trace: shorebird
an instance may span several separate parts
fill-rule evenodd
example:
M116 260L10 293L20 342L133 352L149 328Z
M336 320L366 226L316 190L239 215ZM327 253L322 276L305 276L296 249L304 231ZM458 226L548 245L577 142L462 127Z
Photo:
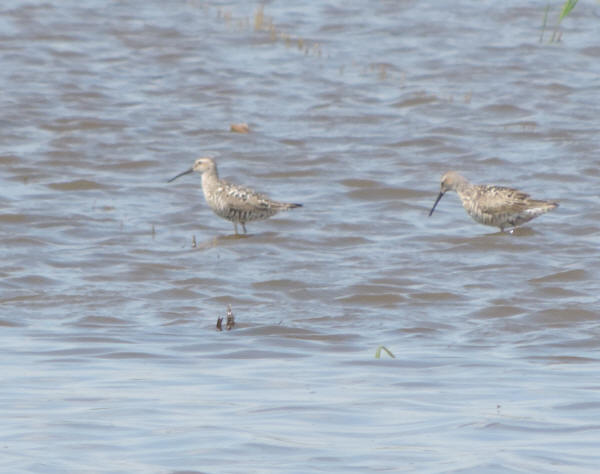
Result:
M559 206L557 202L538 200L534 200L527 194L518 190L502 186L488 185L473 185L465 178L455 171L449 171L442 176L440 192L429 214L431 216L440 200L447 191L456 191L460 198L464 208L473 219L482 224L497 227L503 232L505 228L514 228L533 219Z
M233 223L236 236L238 232L236 224L241 223L244 233L246 233L245 222L267 219L280 211L300 207L302 204L275 202L266 196L251 189L233 184L219 178L216 164L212 158L202 157L195 160L193 167L171 178L168 182L172 182L181 176L195 172L201 173L202 179L202 187L206 202L217 215Z

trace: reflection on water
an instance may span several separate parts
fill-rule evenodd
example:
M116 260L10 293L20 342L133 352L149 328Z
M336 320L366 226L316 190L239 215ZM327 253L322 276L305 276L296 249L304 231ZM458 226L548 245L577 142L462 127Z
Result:
M24 4L8 1L1 16L2 153L0 323L3 333L3 471L222 472L310 471L364 472L374 470L429 472L596 472L597 463L598 299L598 151L596 78L598 74L594 5L579 5L561 25L561 43L538 43L543 9L533 5L428 2L415 8L388 2L342 5L331 1L298 8L283 4L156 3ZM301 212L255 223L249 235L233 235L229 223L215 217L203 199L198 176L171 188L163 183L176 170L209 151L236 182L305 204ZM449 199L428 219L442 173L448 170L560 200L561 207L509 235L472 222L457 199ZM231 304L236 326L230 331L215 328ZM249 133L231 133L233 123L248 123ZM397 357L373 356L382 345Z

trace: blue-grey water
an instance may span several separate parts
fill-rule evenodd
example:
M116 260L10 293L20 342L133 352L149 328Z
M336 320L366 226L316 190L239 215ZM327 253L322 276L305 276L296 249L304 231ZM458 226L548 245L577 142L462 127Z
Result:
M5 472L150 472L247 473L251 472L596 473L600 462L600 120L600 5L582 1L558 27L559 2L550 4L546 28L542 28L546 2L399 1L315 2L90 1L32 2L5 0L0 8L0 337L0 471ZM560 207L509 234L477 224L464 211L456 194L449 193L428 219L442 173L455 168L476 183L510 184L539 198L560 200ZM214 215L204 201L198 174L166 182L201 156L215 157L222 177L305 207L248 226L246 238L234 238L232 224ZM214 326L232 305L236 328L218 332ZM248 123L247 135L229 131L234 123Z

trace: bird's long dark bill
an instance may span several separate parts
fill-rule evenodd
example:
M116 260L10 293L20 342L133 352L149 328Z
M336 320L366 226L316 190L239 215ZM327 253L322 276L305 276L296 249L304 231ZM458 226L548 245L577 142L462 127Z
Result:
M442 192L440 192L432 208L429 213L429 217L432 215L437 205L441 199L444 195L444 193Z
M193 172L194 171L192 168L179 174L167 181L168 183L173 181L178 178L182 176Z

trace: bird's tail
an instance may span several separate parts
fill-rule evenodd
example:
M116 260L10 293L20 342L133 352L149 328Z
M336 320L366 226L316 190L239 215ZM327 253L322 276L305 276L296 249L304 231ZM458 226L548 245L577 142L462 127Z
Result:
M540 207L544 208L549 211L558 207L559 207L559 203L554 201L540 201Z
M287 210L300 207L304 206L302 204L294 203L278 203L278 205L277 207L281 210Z
M529 205L531 206L531 210L539 214L547 212L558 207L560 203L552 201L530 200Z

